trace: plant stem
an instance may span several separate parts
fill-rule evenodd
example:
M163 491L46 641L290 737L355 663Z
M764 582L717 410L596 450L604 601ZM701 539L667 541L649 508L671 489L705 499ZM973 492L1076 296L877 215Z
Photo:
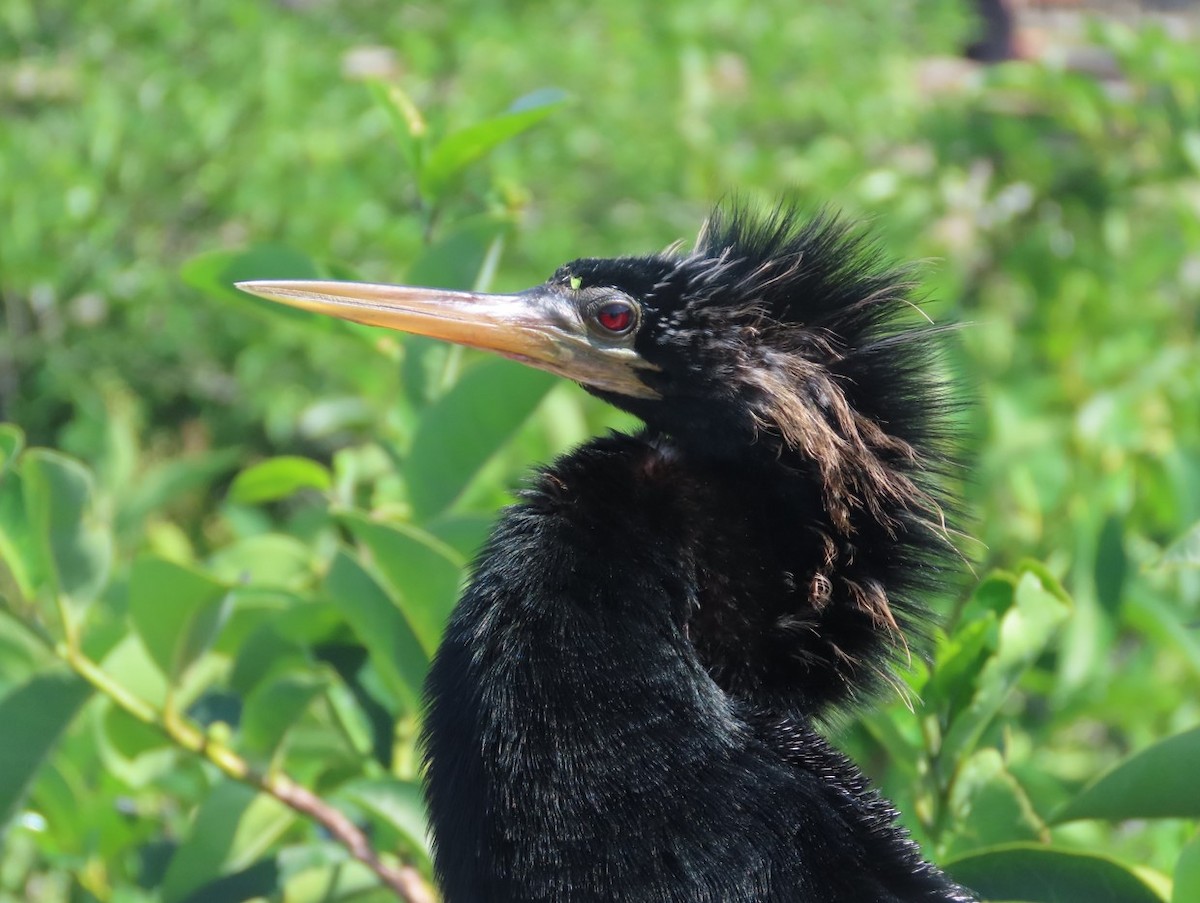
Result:
M214 740L170 708L161 712L114 681L93 661L68 642L55 645L55 653L83 679L134 718L161 731L177 746L206 759L227 776L273 797L296 812L317 822L355 858L364 864L404 903L434 903L434 893L416 869L409 865L393 866L382 861L363 832L345 815L287 776L278 772L260 773L234 751Z

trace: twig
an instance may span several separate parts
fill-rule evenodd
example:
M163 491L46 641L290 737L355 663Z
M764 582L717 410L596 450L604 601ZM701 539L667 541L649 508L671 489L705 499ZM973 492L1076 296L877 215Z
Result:
M239 755L178 716L171 707L161 712L116 683L93 661L70 643L59 643L55 653L81 677L132 717L162 732L178 746L206 759L226 775L276 799L296 812L317 822L356 859L365 865L404 903L435 903L436 897L416 868L407 865L393 866L383 862L363 832L345 815L287 776L278 772L264 773L255 770Z
M294 810L317 821L357 859L373 871L383 883L395 892L398 898L409 903L434 903L434 895L417 870L410 866L392 867L382 862L364 834L342 813L327 804L306 788L282 775L268 776L259 787Z

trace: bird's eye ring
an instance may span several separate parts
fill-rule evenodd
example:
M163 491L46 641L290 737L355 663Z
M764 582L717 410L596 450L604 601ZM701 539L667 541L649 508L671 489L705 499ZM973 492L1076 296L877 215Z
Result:
M629 333L636 324L637 319L635 307L628 301L621 299L605 301L593 310L591 319L604 333L617 336Z

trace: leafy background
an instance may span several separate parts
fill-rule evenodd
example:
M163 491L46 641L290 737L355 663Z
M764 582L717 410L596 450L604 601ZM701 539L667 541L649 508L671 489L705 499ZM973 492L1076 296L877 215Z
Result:
M692 235L711 202L731 192L766 203L784 193L868 221L894 258L918 260L934 318L962 323L947 366L973 402L961 419L969 451L962 486L973 571L941 601L947 628L906 677L913 692L840 726L835 737L898 803L928 853L994 900L1200 900L1200 790L1200 416L1200 52L1155 22L1093 21L1086 38L1114 59L1120 77L1105 81L1047 59L970 71L953 60L974 29L962 2L750 3L427 3L217 0L201 3L4 0L0 5L0 406L0 667L0 901L386 900L404 886L418 900L428 868L414 750L420 679L470 557L528 466L624 420L571 387L513 364L272 307L231 291L234 279L326 275L463 287L521 288L573 256L643 252ZM352 858L330 812L368 840L383 860ZM315 792L319 825L305 815L303 787Z

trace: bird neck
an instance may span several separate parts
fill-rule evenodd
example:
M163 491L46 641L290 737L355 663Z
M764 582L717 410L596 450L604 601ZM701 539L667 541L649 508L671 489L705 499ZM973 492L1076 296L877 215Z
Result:
M809 718L830 699L847 694L844 655L866 656L851 634L874 630L870 616L832 615L833 601L814 609L808 594L826 553L818 537L827 524L812 486L779 462L696 455L662 435L597 439L551 466L498 525L452 618L430 674L425 739L429 809L446 901L825 900L838 903L871 899L948 900L940 874L922 865L913 845L892 824L893 812L851 765L814 734Z
M645 438L671 466L673 482L690 531L686 541L696 569L696 604L688 615L687 632L699 658L724 691L778 712L806 719L825 716L833 708L865 698L885 685L897 685L891 674L894 658L923 636L925 610L918 599L944 578L945 542L930 526L923 502L868 494L870 477L856 481L861 493L832 500L821 467L798 449L764 440L735 449L710 447L688 437L649 432Z
M781 845L791 829L750 818L735 796L757 794L740 719L695 657L684 628L691 592L679 564L676 519L652 498L630 510L623 505L641 466L633 466L605 493L606 474L582 485L570 469L554 468L499 525L449 626L430 673L426 725L427 785L430 816L437 841L437 864L447 902L487 900L562 903L605 899L610 901L754 899L745 893L723 893L744 865L745 851L711 842L727 834ZM782 770L769 766L762 789L784 793ZM614 517L609 506L635 511L641 526ZM642 526L658 532L661 542L642 543Z

